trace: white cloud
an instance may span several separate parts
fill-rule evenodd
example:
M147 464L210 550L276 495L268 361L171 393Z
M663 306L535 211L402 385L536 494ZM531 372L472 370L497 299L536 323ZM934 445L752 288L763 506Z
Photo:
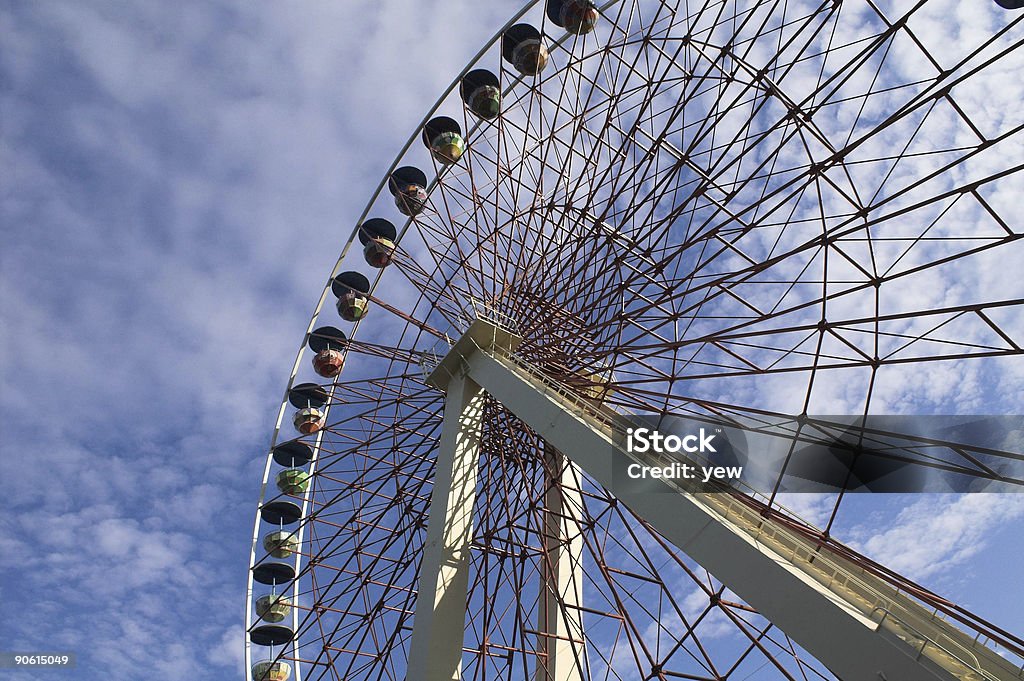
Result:
M953 572L986 548L986 539L999 525L1024 518L1024 496L1013 494L969 494L956 496L929 495L906 506L890 524L882 526L876 521L854 527L851 532L851 546L884 565L917 581Z
M213 664L219 667L227 667L241 670L244 664L243 648L245 635L242 625L234 625L226 629L217 643L208 652L207 659Z

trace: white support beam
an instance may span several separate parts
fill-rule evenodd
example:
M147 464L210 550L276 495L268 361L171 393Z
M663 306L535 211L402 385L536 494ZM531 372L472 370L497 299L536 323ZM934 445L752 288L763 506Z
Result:
M425 546L423 554L406 679L410 681L460 681L473 523L473 508L476 496L482 416L484 395L479 386L471 380L459 378L448 382L442 430L438 451Z
M541 589L537 625L538 653L535 681L580 681L587 678L582 616L582 556L583 550L582 521L583 501L580 489L580 473L573 463L558 451L546 446L544 450L546 478L544 521L544 552L541 568Z
M684 490L671 481L651 480L654 489L639 490L614 473L638 459L623 450L624 425L614 423L615 414L602 414L572 401L536 373L501 353L512 348L496 340L501 334L479 319L427 380L440 388L453 380L453 369L469 377L579 467L771 621L845 681L1020 681L1010 663L878 578L826 547L818 547L780 523L764 518L728 493L702 493ZM485 345L474 340L489 339Z

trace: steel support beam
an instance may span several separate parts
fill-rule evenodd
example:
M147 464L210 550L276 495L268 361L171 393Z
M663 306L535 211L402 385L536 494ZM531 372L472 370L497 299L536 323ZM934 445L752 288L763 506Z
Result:
M544 446L546 478L543 545L544 551L541 568L541 588L537 627L539 651L535 681L580 681L587 678L582 616L582 558L583 550L582 521L583 501L580 489L581 477L575 465L554 448Z
M782 523L764 517L729 493L709 493L684 489L671 481L655 478L643 491L621 474L629 463L666 464L642 459L624 450L626 418L589 404L552 384L537 370L511 358L517 339L479 318L428 378L428 382L441 388L457 374L468 376L551 445L772 622L844 681L1008 681L1019 678L1012 664L876 576L826 547L814 544Z
M451 380L448 385L428 522L426 542L424 547L406 678L410 681L460 681L473 525L473 508L476 496L482 418L485 397L479 385L468 379Z

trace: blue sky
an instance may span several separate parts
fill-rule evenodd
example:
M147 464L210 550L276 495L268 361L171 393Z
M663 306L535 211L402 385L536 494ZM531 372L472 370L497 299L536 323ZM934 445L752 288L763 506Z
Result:
M8 508L0 541L0 600L19 616L4 618L3 637L13 649L53 648L77 650L82 662L72 678L171 678L217 679L237 676L249 541L266 444L297 344L320 289L366 198L430 103L510 10L470 2L420 3L413 18L397 3L303 3L258 7L244 2L120 3L45 1L4 3L0 10L2 106L3 244L1 267L3 462ZM447 39L453 15L466 39Z
M259 4L240 2L121 3L11 0L0 7L0 223L4 235L0 261L0 409L6 504L0 532L0 600L8 610L0 631L8 649L73 649L80 657L79 670L62 678L238 678L248 542L265 450L294 353L316 297L363 204L427 107L518 3L362 2ZM1012 631L1024 632L1019 593L1006 597L1024 550L1024 497L972 500L884 499L864 511L865 523L848 529L852 542ZM873 511L898 525L872 525Z

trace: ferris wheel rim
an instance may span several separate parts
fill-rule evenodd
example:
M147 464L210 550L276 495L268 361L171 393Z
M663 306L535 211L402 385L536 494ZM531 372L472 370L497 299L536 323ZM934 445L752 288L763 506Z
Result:
M245 619L247 630L253 626L254 582L253 568L258 564L262 517L273 460L273 452L278 445L282 424L289 405L288 397L298 375L309 337L313 332L323 307L331 292L333 280L337 276L352 245L358 238L361 224L367 219L390 180L392 174L400 165L405 156L419 138L425 125L441 108L451 93L457 89L465 76L473 71L494 45L500 42L504 33L542 0L527 0L526 4L497 30L438 97L405 142L367 201L327 278L327 282L314 308L296 355L286 386L270 441L254 521L246 588ZM246 678L251 678L252 660L252 641L245 635L244 662ZM373 278L367 295L372 295L383 273L381 269ZM413 221L412 217L407 217L398 235L399 242ZM316 454L319 450L319 435L314 445L311 472L315 470ZM431 181L430 188L436 185L447 168L442 168ZM298 629L298 612L293 607L293 631ZM361 320L350 330L349 339L355 339ZM607 0L602 6L602 11L623 0ZM301 681L301 672L296 668L296 681ZM295 594L298 589L298 580L295 580ZM299 543L303 540L300 526ZM307 505L303 502L303 515ZM567 33L559 40L566 40ZM296 567L300 564L297 556ZM294 645L298 645L297 636Z

